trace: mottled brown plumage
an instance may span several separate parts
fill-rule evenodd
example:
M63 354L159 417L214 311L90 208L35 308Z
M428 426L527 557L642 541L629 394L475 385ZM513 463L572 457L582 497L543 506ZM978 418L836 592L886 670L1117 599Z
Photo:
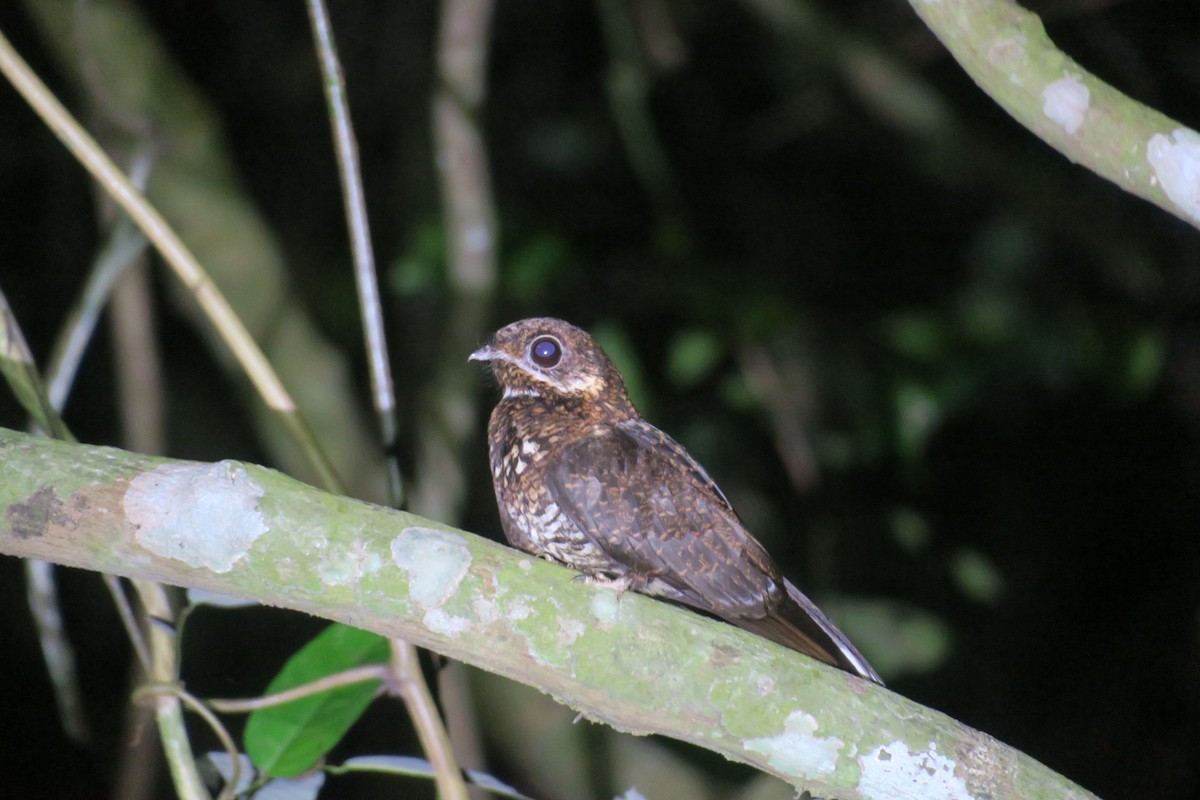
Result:
M649 594L696 608L872 681L881 682L874 670L827 617L783 576L757 540L750 535L719 488L679 443L640 418L627 396L622 378L605 353L585 331L553 318L532 318L514 323L496 332L491 343L471 354L470 359L488 362L504 392L491 417L488 430L492 473L504 532L512 545L584 573L592 581Z

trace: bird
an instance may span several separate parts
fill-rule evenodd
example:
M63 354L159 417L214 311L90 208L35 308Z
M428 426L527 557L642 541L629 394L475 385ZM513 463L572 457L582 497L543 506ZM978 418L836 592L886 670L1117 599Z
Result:
M721 489L681 444L642 418L629 399L622 376L605 352L586 331L557 318L540 317L516 321L495 332L490 341L468 357L489 366L503 393L488 423L489 462L503 530L511 546L580 572L586 581L622 592L630 590L691 607L882 686L881 677L830 619L782 574L759 541L752 536Z

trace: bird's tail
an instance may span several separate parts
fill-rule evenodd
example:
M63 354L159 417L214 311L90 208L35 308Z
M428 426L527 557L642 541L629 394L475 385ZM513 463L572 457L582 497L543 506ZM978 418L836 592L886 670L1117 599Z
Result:
M784 579L789 602L781 603L772 614L746 627L778 643L879 684L883 685L882 679L848 639L823 612L790 582Z

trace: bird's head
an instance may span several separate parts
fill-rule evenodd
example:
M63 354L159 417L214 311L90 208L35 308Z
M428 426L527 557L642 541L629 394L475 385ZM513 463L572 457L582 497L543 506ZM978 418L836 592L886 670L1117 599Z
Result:
M512 323L497 331L490 342L471 354L468 360L488 362L503 390L505 399L525 396L607 403L614 411L633 413L621 375L603 350L587 332L564 321L549 317L527 319Z

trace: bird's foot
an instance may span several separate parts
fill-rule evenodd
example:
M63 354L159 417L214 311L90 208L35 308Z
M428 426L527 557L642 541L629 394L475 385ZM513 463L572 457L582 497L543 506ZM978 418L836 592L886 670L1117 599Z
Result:
M613 578L600 574L589 575L588 573L575 576L574 580L581 580L589 585L605 588L612 590L617 594L618 598L633 587L634 583L633 577L628 575Z

